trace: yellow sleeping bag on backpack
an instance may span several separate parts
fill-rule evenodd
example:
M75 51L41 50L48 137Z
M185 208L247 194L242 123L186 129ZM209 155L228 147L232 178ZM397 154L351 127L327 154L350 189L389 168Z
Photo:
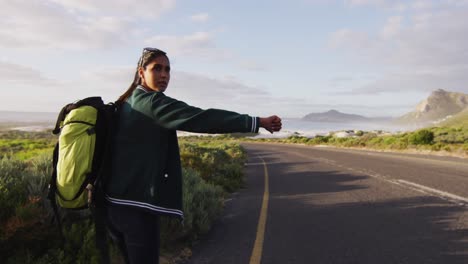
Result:
M97 109L91 106L82 106L72 110L67 115L60 127L59 146L57 166L57 202L61 207L68 208L80 208L87 207L87 192L85 189L89 181L92 169L96 139L95 127L97 118Z

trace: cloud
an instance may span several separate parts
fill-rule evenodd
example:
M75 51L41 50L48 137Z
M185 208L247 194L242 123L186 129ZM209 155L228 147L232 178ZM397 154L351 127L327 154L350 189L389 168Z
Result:
M402 28L402 24L403 18L402 16L394 16L389 18L388 19L386 24L382 29L380 34L382 39L390 39L398 35L400 32Z
M414 1L411 5L412 8L416 10L420 10L431 9L434 5L431 1L423 0L417 0L419 1Z
M2 26L0 30L0 47L19 49L48 49L71 50L94 49L116 46L126 42L128 37L137 33L136 21L142 18L155 19L173 7L175 1L152 1L136 2L128 0L108 1L93 1L87 0L83 1L73 0L25 1L14 0L10 1L3 1L0 11L0 22Z
M2 87L2 95L0 98L0 109L14 111L58 111L63 106L61 99L66 97L74 92L68 87L64 81L51 78L47 76L42 72L31 67L4 61L0 61L0 87Z
M337 76L335 77L329 80L331 81L329 82L336 83L334 84L338 83L349 82L355 80L355 78L354 77L346 76Z
M405 11L408 7L408 5L407 1L389 0L345 0L344 3L349 6L355 7L364 6L371 6L388 9L392 10Z
M350 5L363 5L376 4L380 5L386 3L386 1L384 0L345 0L345 4L346 3Z
M107 66L95 67L81 72L74 78L64 79L57 81L49 78L39 71L26 66L4 62L0 62L0 87L14 87L15 89L7 90L0 99L0 109L4 109L24 111L55 111L66 104L90 96L101 96L106 102L115 101L131 84L135 70L134 66L111 67ZM171 78L171 82L166 94L193 105L204 108L219 108L247 113L251 111L253 104L264 108L275 109L269 106L276 101L269 93L261 89L246 85L232 78L220 79L192 73L174 71Z
M193 15L189 18L193 21L196 22L204 22L208 21L210 17L209 18L209 14L205 13L200 13L198 14Z
M171 78L171 86L168 90L168 94L178 98L192 102L195 104L205 108L232 108L238 111L245 111L250 108L261 98L267 98L271 99L272 97L269 93L261 89L246 85L232 78L228 78L224 79L214 78L203 75L184 72L175 72Z
M226 50L218 48L214 40L214 32L200 32L196 32L188 35L159 35L151 37L145 40L145 44L150 45L150 46L157 42L157 46L171 55L186 56L193 56L198 58L213 59L215 60L232 58L232 54Z
M174 71L171 77L171 83L166 92L167 95L186 102L191 105L205 109L210 108L215 108L222 109L258 116L267 116L275 114L282 116L301 116L312 104L306 100L301 98L287 97L277 97L268 92L267 88L260 88L247 85L232 77L224 78L215 78L204 75L178 71Z
M375 93L412 90L426 91L432 89L443 88L451 90L467 89L465 73L468 68L468 25L466 21L467 5L447 6L447 2L436 5L425 5L422 11L415 11L407 15L400 14L389 17L386 22L377 33L372 34L358 29L340 29L329 36L329 47L346 52L349 56L357 61L364 61L382 69L386 69L387 75L380 80L353 91L351 93ZM422 5L417 5L421 9Z
M411 73L406 73L389 74L352 91L341 92L335 93L341 95L377 95L385 93L418 92L428 92L440 89L468 93L468 86L465 84L468 83L468 77L466 74L468 68L467 68L456 71L451 71Z
M268 70L268 69L266 66L259 63L255 61L249 60L245 60L241 62L240 62L239 66L243 69L249 71L264 72Z
M396 11L400 12L411 11L419 11L432 9L435 10L440 8L455 7L460 7L468 5L468 0L413 0L409 1L405 0L344 0L344 4L351 7L362 7L369 6L378 8L382 8L386 10Z
M170 57L175 56L186 56L194 58L218 62L221 61L226 62L242 70L249 71L267 71L268 69L264 64L250 59L245 59L242 55L236 54L229 50L218 47L215 40L217 36L216 32L200 31L185 35L157 35L146 39L144 43L149 46L155 46L167 52Z
M0 97L0 109L18 111L47 111L52 112L57 111L66 104L81 99L92 96L102 96L107 102L114 101L128 88L133 79L134 67L99 67L87 70L77 74L76 78L64 78L57 80L49 77L41 71L27 66L6 62L0 62L0 87L2 87L2 97Z
M350 53L362 55L366 55L366 57L370 57L372 55L376 52L380 52L381 48L385 48L384 43L380 39L374 38L366 32L344 28L334 32L330 34L329 39L329 46L333 49L342 49L345 51L351 51Z
M350 113L356 113L366 115L375 115L375 113L400 113L402 108L408 109L412 106L390 105L384 105L380 104L376 105L350 104L343 104L341 103L333 104L333 99L327 100L319 102L302 97L275 96L268 92L268 88L260 88L247 85L233 78L220 79L218 78L212 78L202 75L184 72L177 72L173 74L171 84L166 93L167 95L184 101L192 105L204 108L217 108L224 109L261 116L267 116L275 114L284 117L302 117L307 114L313 112L323 112L332 109L338 109Z
M5 87L12 85L18 86L20 87L26 85L36 85L40 86L45 85L57 85L58 81L50 79L46 77L39 71L30 67L8 62L0 61L0 86Z
M101 15L119 17L136 17L152 19L160 17L163 13L167 12L175 7L176 1L174 0L142 0L138 1L132 0L101 0L97 1L93 0L51 0L48 2L52 2L66 9L72 13L82 12L93 15L102 16Z
M220 78L180 71L173 71L171 78L171 82L166 94L192 105L206 109L211 108L224 109L257 116L267 116L275 114L284 117L301 117L312 112L322 112L332 109L336 109L350 113L367 114L382 111L382 109L400 109L396 106L364 106L360 104L333 104L333 99L318 102L302 97L275 96L269 92L268 88L249 86L233 76ZM115 101L131 84L135 70L134 66L111 67L104 66L88 69L80 73L74 78L57 81L48 77L39 71L25 66L3 62L0 65L0 86L15 88L4 91L0 100L0 109L16 111L37 111L58 112L65 104L91 96L100 96L107 102ZM20 81L22 85L15 85Z

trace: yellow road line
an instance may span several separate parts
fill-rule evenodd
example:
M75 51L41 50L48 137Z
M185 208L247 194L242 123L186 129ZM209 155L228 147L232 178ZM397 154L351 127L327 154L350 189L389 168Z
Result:
M264 160L260 157L264 166L264 173L265 177L264 184L264 192L262 205L257 230L256 238L249 263L252 264L260 264L261 262L264 239L267 217L268 206L269 196L269 178L268 173L267 166Z

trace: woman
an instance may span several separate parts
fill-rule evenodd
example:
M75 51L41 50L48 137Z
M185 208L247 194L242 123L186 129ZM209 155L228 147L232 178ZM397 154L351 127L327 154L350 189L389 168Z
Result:
M132 263L158 263L159 255L159 215L164 214L183 218L182 205L182 174L176 130L205 133L258 132L259 127L263 127L272 133L281 129L281 119L276 116L260 118L217 109L203 110L164 95L170 80L170 62L165 52L152 48L145 48L139 60L133 83L117 102L121 109L114 142L112 174L105 184L106 196L108 203L108 215L111 227L118 237L127 262Z

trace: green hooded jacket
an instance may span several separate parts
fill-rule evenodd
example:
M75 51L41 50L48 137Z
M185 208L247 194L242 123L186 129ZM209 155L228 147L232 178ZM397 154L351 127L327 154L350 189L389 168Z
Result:
M259 132L259 118L218 109L211 109L203 110L167 96L163 93L148 90L142 86L138 86L132 94L122 106L113 144L113 150L112 171L105 183L106 198L110 203L131 206L154 212L178 216L183 218L182 203L182 174L178 142L176 130L203 133Z

